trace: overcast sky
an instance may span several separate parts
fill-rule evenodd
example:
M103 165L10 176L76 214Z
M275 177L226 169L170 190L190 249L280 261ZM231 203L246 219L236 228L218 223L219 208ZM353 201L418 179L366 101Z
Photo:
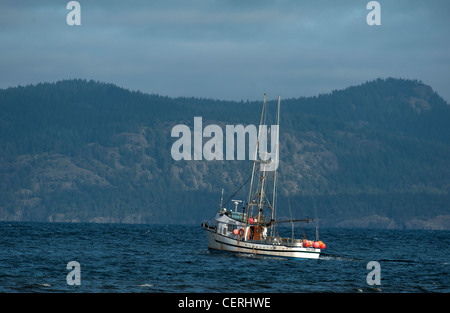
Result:
M117 84L128 89L174 97L188 96L238 100L261 100L265 91L273 100L279 94L284 98L316 95L382 77L408 78L422 80L450 102L450 0L381 0L381 26L369 26L366 21L368 0L306 0L195 0L123 1L78 0L81 6L81 26L69 26L66 22L68 0L10 1L1 0L0 7L0 88L75 78L82 78Z

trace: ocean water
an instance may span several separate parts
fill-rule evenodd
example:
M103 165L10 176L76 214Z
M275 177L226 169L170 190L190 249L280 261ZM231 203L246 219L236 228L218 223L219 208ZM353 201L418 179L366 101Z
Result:
M450 231L343 229L320 229L320 237L327 245L319 260L299 260L210 253L207 248L205 235L200 225L156 225L0 222L0 292L5 293L67 293L75 292L92 293L148 293L234 293L238 292L259 293L444 293L450 292ZM366 266L371 260L379 263L379 285L368 285L367 278L374 268ZM72 276L74 268L66 265L75 260L80 266L76 276ZM68 284L67 276L79 278L79 284Z

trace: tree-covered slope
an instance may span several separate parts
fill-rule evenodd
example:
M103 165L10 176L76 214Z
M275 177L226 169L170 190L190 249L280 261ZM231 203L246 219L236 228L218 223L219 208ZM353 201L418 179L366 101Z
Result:
M176 138L171 138L171 129L178 124L184 124L193 129L194 116L202 117L203 125L216 124L225 129L225 125L258 124L262 102L237 102L190 98L171 98L134 92L110 84L81 80L69 80L0 90L0 220L163 223L198 223L214 214L220 202L221 188L225 190L224 198L228 198L247 178L250 172L250 161L174 161L169 151ZM315 97L282 99L280 130L280 208L290 206L294 215L319 215L322 225L335 226L429 228L450 228L450 107L432 88L418 81L388 78L380 79Z

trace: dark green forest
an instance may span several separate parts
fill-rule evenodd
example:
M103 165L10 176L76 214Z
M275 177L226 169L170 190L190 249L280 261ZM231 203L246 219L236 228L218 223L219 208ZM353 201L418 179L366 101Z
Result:
M200 223L213 215L219 207L222 187L225 201L246 181L251 170L251 161L173 161L170 148L177 138L171 138L171 129L179 123L193 128L194 116L202 116L204 128L207 124L228 125L258 125L262 101L224 101L215 99L175 98L129 90L107 83L76 79L56 82L0 89L0 220L15 221L158 223ZM280 122L279 215L311 216L319 218L321 225L332 227L350 227L450 229L450 107L432 88L417 80L387 78L380 79L313 97L282 99ZM246 198L244 187L237 197ZM268 106L275 107L275 100L270 100ZM268 95L270 99L275 99L277 95Z

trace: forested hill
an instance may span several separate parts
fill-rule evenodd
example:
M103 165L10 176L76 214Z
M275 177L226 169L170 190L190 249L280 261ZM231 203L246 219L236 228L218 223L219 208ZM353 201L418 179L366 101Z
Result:
M111 84L82 80L68 80L59 82L17 87L0 90L0 220L68 222L185 223L200 223L214 214L220 203L221 188L225 188L224 201L246 180L251 169L249 161L173 161L171 148L176 139L171 137L171 129L178 124L188 125L193 131L194 116L202 117L204 127L209 124L225 125L258 124L263 95L258 102L242 101L238 102L191 98L173 98L130 91ZM280 208L289 206L294 217L319 216L321 226L438 229L450 229L450 106L428 86L419 81L389 78L377 80L316 96L282 100L280 131ZM278 95L268 95L273 99Z

